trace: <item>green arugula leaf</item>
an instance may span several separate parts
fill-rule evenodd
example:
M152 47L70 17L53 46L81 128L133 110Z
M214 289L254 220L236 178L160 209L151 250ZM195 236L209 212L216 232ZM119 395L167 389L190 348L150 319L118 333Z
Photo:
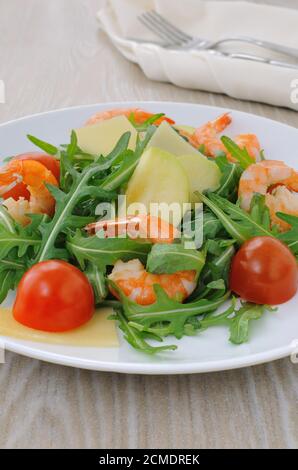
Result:
M152 273L160 274L167 273L171 274L183 270L196 270L198 275L199 275L205 263L205 253L192 249L186 249L182 244L154 244L147 260L147 270Z
M220 221L225 229L233 239L237 240L237 242L241 244L249 238L249 231L243 226L239 223L234 221L230 215L226 213L228 201L217 196L220 203L224 200L225 204L224 210L221 206L222 204L218 204L218 199L214 200L215 194L209 194L207 198L207 196L200 193L198 194L201 199L217 217ZM236 213L238 209L241 211L236 205L235 207Z
M9 269L4 271L0 271L0 304L5 300L10 290L13 290L15 286L15 271Z
M27 137L31 142L45 152L50 155L56 156L58 154L59 150L59 149L51 144L48 143L33 136L28 134Z
M31 224L26 227L22 227L11 219L5 207L0 205L0 294L0 303L4 301L9 291L15 289L24 273L28 268L31 259L38 249L41 243L41 234L39 230L40 224L48 216L40 215L31 215Z
M57 238L61 232L72 230L78 228L79 217L72 218L73 212L77 204L84 198L88 196L98 198L102 201L110 201L116 197L116 193L108 192L97 186L92 186L89 181L103 169L109 166L109 161L101 165L97 164L92 164L79 173L70 166L68 167L73 180L71 188L67 194L56 187L47 185L48 188L56 200L56 208L54 217L51 221L42 225L42 231L43 239L35 261L37 262L61 257L61 251L55 246Z
M81 229L86 227L89 224L93 222L94 222L94 215L93 217L87 216L72 215L70 216L69 216L67 225L65 229L61 231L63 231L68 232L70 227L75 228Z
M213 255L218 256L222 253L222 247L220 243L220 240L216 239L208 239L205 245L207 250L208 256L209 254Z
M101 270L105 273L106 266L113 266L117 260L127 261L132 259L139 258L144 264L146 261L147 255L151 248L151 244L133 240L128 238L101 238L97 235L86 237L83 236L79 230L73 235L69 234L67 241L66 246L69 251L77 260L83 270L87 261L96 265Z
M207 259L199 280L197 287L188 300L190 301L203 298L209 299L214 297L214 290L218 291L218 294L222 295L225 291L228 284L228 280L231 262L236 250L233 245L226 247L220 247L220 241L213 241L217 244L217 249L210 252L209 248L211 240L207 245ZM218 280L221 283L217 284ZM220 288L220 287L222 287L222 293ZM221 284L223 280L224 284Z
M106 176L106 172L115 165L123 160L123 156L127 149L131 134L130 132L124 133L120 138L111 153L105 157L86 154L77 146L77 137L75 132L73 131L71 135L71 142L65 149L61 151L60 172L60 187L64 192L68 192L73 182L71 171L71 169L75 169L78 173L82 171L92 163L98 163L98 165L104 165L101 174L98 175L102 177ZM103 182L101 180L98 185Z
M0 259L4 259L13 249L17 248L17 257L22 258L31 247L34 251L36 253L39 248L41 244L40 236L36 234L29 235L26 230L27 229L20 228L14 233L8 231L2 227L0 227Z
M25 232L26 233L30 235L34 234L39 235L41 234L41 228L42 224L47 222L51 220L51 218L46 214L42 214L38 213L40 214L28 214L28 216L31 220L31 223L25 227L20 226L19 224L15 223L18 230L24 230Z
M106 156L98 155L99 156L87 154L80 149L77 144L77 137L75 131L72 131L71 138L71 142L61 150L60 167L60 186L63 191L68 192L72 183L72 178L71 173L69 170L70 167L74 168L77 172L81 172L88 166L93 163L97 163L100 165L104 164L105 166L100 177L102 178L107 176L109 170L120 163L124 160L125 153L127 150L131 134L130 132L124 133L119 139L111 153ZM98 184L99 185L103 182L100 180ZM93 181L94 185L95 181Z
M288 245L288 246L295 255L298 255L298 217L297 217L293 215L285 214L277 211L276 215L281 219L291 225L291 229L289 231L280 233L276 237L283 242Z
M233 201L237 199L237 196L239 181L242 174L243 170L239 164L235 163L229 162L226 156L220 156L215 159L215 162L218 166L222 174L220 182L220 187L214 192L220 196L229 199Z
M128 131L123 134L119 139L113 150L105 157L101 157L99 158L103 161L109 161L111 164L111 166L116 165L123 160L125 153L128 149L129 141L130 143L131 132Z
M124 313L129 322L137 323L142 326L144 331L155 332L152 328L157 326L155 334L160 335L158 326L162 323L166 322L166 328L162 326L162 332L163 336L172 335L179 339L185 334L185 325L188 319L192 317L216 310L230 296L229 292L215 300L210 300L202 299L186 304L182 304L174 300L169 298L161 286L155 284L154 289L156 296L156 302L147 306L140 305L134 302L124 295L115 283L109 280L109 283L118 294L122 302Z
M262 226L268 232L270 232L271 223L270 216L270 212L268 207L265 202L265 196L257 193L253 196L251 203L250 214L250 215L254 222Z
M213 281L212 281L207 284L207 288L212 289L221 290L225 290L225 281L222 279L218 279Z
M203 219L203 240L205 241L210 239L214 239L217 235L218 236L221 231L223 231L223 226L221 222L212 212L208 212L204 210Z
M0 260L0 304L5 300L10 290L14 290L27 268L25 264L22 260L18 260L16 250L12 250L6 259Z
M112 171L113 178L106 180L107 187L116 187L129 177L149 140L155 130L152 126L148 128L146 135L143 139L138 138L136 149L133 157L133 161L129 158L122 167L123 153L127 152L127 146L129 141L130 133L125 133L119 140L114 150L106 157L98 157L97 161L91 164L79 171L73 166L73 159L78 151L76 134L72 132L71 142L61 154L61 162L64 173L64 183L67 193L58 188L50 185L46 185L56 201L56 210L53 219L49 221L43 221L40 228L42 235L42 241L35 262L53 258L65 258L67 254L65 249L56 246L57 240L61 234L84 226L86 219L81 217L76 211L79 205L82 201L86 204L86 200L94 200L98 203L102 201L111 201L115 199L117 195L115 192L109 191L99 186L103 185L107 174L116 163L120 165L120 169L116 167L116 173ZM33 137L33 141L39 144L44 148L44 143ZM51 153L49 148L47 153Z
M13 257L12 254L8 257L5 259L0 260L0 272L11 270L17 271L17 270L21 271L25 270L26 266L26 264L21 260L17 259L17 257L15 253L14 253Z
M101 186L103 189L111 191L118 188L129 179L134 171L139 160L139 156L134 152L130 150L126 150L123 156L123 160L120 166L115 171L105 178Z
M105 298L106 298L108 294L108 290L107 285L105 274L95 265L91 263L89 263L85 271L84 272L93 288L95 300L95 302L97 305L103 302Z
M250 156L246 148L241 149L233 140L226 136L221 136L221 140L228 152L231 154L234 159L236 159L244 170L249 166L254 163L255 163L254 159Z
M234 246L232 245L223 250L221 254L214 257L208 257L208 260L206 264L206 268L202 274L203 280L210 280L210 277L213 281L217 281L219 279L224 279L227 284L228 275L230 268L231 261L236 251Z
M47 259L52 259L61 256L61 252L55 247L56 241L60 233L68 231L77 228L78 224L78 218L71 217L75 207L81 199L88 195L93 197L97 197L104 201L109 201L117 196L115 194L107 192L100 188L93 186L89 186L88 183L94 174L96 174L98 170L97 165L93 164L86 168L79 177L77 173L70 190L68 194L53 186L47 186L56 200L56 209L54 217L50 222L43 224L42 229L43 238L40 248L36 257L36 262L43 261ZM75 226L73 225L75 221Z
M146 119L142 124L140 124L136 123L134 115L132 112L128 119L131 123L138 131L139 132L144 132L159 119L165 115L164 113L155 114Z
M77 136L74 130L72 130L71 134L71 138L70 142L67 147L66 152L68 156L68 158L72 159L75 155L76 153L80 153L81 151L78 146L77 143Z
M67 169L70 164L78 171L80 172L87 166L94 162L98 164L103 164L105 168L96 178L91 180L92 184L106 190L111 190L112 187L116 189L129 175L126 167L124 170L124 160L127 166L125 155L131 151L127 149L130 137L130 132L126 132L121 137L115 147L110 154L105 157L101 156L100 157L90 156L93 160L76 160L81 158L82 155L77 153L72 157L70 158L68 153L62 153L61 158L61 186L65 192L68 192L72 183L72 179L71 175ZM74 215L94 217L96 212L96 208L101 201L101 199L99 198L87 196L81 200L74 210ZM119 172L119 167L123 165L120 171ZM75 152L79 152L78 147ZM103 188L103 183L107 186ZM126 175L124 175L125 171L126 169Z
M193 240L204 241L215 238L219 233L223 231L223 227L220 221L213 213L208 210L203 211L203 213L201 209L194 211L189 221L187 218L183 221L182 226L179 227L179 230L183 232L183 238L187 241Z
M229 340L235 344L241 344L248 341L249 329L249 325L252 320L256 320L262 317L262 316L266 310L266 306L247 303L242 306L236 313L235 317L230 320L230 336Z
M209 207L218 218L230 236L240 244L255 236L273 236L272 232L268 229L268 222L270 223L270 219L268 220L268 209L263 202L263 197L260 195L252 201L251 215L243 210L237 205L211 192L208 196L200 194L199 195L204 203ZM254 204L258 204L258 208L254 208Z
M129 344L135 349L142 352L149 354L155 354L163 351L172 350L176 350L178 346L172 345L162 346L156 347L152 346L145 341L144 336L139 330L130 325L130 324L125 316L122 312L121 309L117 309L115 313L110 319L118 320L120 329L124 332L124 337Z
M2 159L3 164L4 163L8 163L15 157L13 156L8 156Z
M5 206L1 205L0 206L0 228L2 228L11 233L16 233L14 221L10 215L9 214Z
M229 325L230 321L230 317L234 315L235 314L237 299L233 296L231 300L231 305L223 312L219 314L216 312L207 313L200 321L200 329L201 331L213 326L218 326L222 325L226 326Z
M146 135L141 139L139 134L138 136L135 151L127 150L123 152L122 151L120 165L108 176L104 180L101 184L101 187L106 190L115 190L119 188L129 180L135 169L138 163L140 158L156 129L154 126L149 126L146 130Z

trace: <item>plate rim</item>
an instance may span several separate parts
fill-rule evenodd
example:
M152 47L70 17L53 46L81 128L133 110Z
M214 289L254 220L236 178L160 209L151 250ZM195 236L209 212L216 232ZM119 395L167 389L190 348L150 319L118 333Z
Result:
M10 337L0 336L0 338L4 343L6 350L28 357L46 362L78 368L98 371L128 374L157 375L171 375L203 373L230 370L266 363L291 356L293 349L292 344L282 347L276 348L242 357L231 358L223 360L216 360L201 362L161 363L151 363L123 362L121 363L78 358L34 348L28 345L18 343L19 340ZM16 123L30 119L67 111L77 111L83 109L93 108L97 106L101 108L155 105L170 105L176 107L197 107L201 109L207 108L216 110L220 112L235 112L240 115L253 117L253 118L267 121L285 128L293 129L298 132L297 128L288 124L263 116L258 115L253 113L227 107L206 104L177 101L139 100L129 100L125 101L112 101L97 103L93 103L63 107L26 115L0 123L0 128L12 125ZM35 342L36 345L42 345L42 343ZM23 340L25 343L29 341Z
M101 102L87 104L68 106L65 107L52 109L48 111L44 111L37 113L30 114L13 119L0 123L0 128L9 125L28 119L70 110L75 110L91 108L96 106L105 107L127 106L141 105L145 104L154 105L163 105L186 106L204 108L212 108L226 112L234 112L246 116L248 115L261 120L265 120L284 127L296 130L298 131L298 128L288 124L281 122L277 120L249 112L243 111L229 107L227 107L212 105L197 103L173 101L144 100L143 100L127 100L123 101L115 101Z
M21 344L16 343L13 339L7 341L7 337L0 336L0 341L2 338L5 345L5 350L19 354L23 356L51 363L77 368L89 370L127 374L154 375L178 375L217 372L237 369L259 365L285 358L289 358L293 352L293 347L291 344L286 347L278 348L268 351L254 354L249 356L245 359L241 357L228 359L221 361L189 362L172 364L173 363L144 363L124 362L120 363L104 361L99 361L84 359L79 359L66 355L45 351ZM108 350L113 348L104 348ZM43 343L35 343L40 345Z

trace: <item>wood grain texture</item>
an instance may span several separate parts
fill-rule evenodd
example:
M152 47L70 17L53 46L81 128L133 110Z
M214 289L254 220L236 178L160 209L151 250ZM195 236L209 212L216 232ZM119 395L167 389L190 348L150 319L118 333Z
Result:
M178 448L297 448L298 440L297 408L298 402L298 368L285 359L265 365L228 372L188 376L166 377L125 376L80 370L44 363L7 352L6 364L0 366L0 448L15 448ZM172 100L217 105L245 111L272 118L298 127L298 113L255 103L237 101L228 97L195 91L179 89L169 84L150 82L137 66L125 60L112 46L107 38L98 30L95 13L102 2L98 0L0 0L0 78L6 82L7 103L0 106L0 122L29 114L71 105L118 100ZM266 2L296 7L296 0Z

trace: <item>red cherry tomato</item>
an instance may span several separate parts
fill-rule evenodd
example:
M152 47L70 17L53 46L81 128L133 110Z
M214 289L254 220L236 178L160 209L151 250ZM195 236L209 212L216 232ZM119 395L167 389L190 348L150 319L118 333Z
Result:
M94 297L93 290L88 280L84 274L75 267L63 261L57 260L51 260L37 263L25 273L18 287L17 294L13 310L14 317L17 321L30 328L51 332L61 332L70 330L78 327L89 321L92 317L94 312Z
M11 197L12 198L17 201L18 199L22 197L27 200L30 200L30 193L27 188L27 186L23 183L21 182L17 184L11 189L1 196L5 200Z
M274 305L281 304L289 300L296 294L298 286L298 276L297 261L287 246L277 239L268 236L252 238L243 244L232 260L230 275L230 289L237 294L244 300L259 304L265 304Z
M59 183L60 175L60 165L59 161L52 156L46 154L35 152L27 153L18 155L13 158L15 160L32 160L37 161L42 164L50 171L51 171ZM7 192L3 195L3 199L7 199L11 197L17 201L21 196L28 200L30 199L30 194L25 184L21 182L15 185L11 190Z

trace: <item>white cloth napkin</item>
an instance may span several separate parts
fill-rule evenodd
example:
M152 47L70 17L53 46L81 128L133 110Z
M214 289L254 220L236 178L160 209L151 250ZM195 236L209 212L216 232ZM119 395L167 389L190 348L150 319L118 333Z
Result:
M148 78L155 80L169 82L181 87L220 93L224 93L235 98L257 101L298 110L298 91L298 70L238 59L215 56L206 51L171 51L158 46L140 44L128 38L158 40L137 19L138 15L144 11L153 9L165 16L174 24L190 34L209 39L215 39L229 35L247 35L298 48L298 10L245 2L190 0L106 0L106 4L98 13L98 18L102 27L122 54L128 59L139 64ZM227 51L240 52L247 52L289 62L288 58L254 46L229 43Z

